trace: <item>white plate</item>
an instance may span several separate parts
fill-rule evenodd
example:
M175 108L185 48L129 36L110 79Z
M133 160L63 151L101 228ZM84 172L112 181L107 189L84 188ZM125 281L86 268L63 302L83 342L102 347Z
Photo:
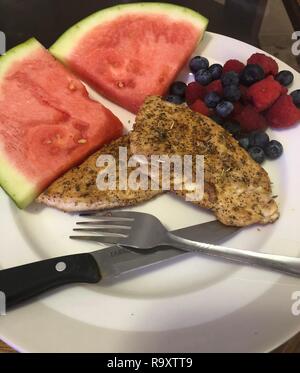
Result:
M0 319L0 338L20 351L37 352L182 352L270 351L300 330L300 317L292 316L292 293L300 290L300 280L267 271L227 263L198 256L193 256L182 260L173 260L150 271L140 271L137 275L124 277L121 281L90 286L71 286L51 293L8 313ZM0 199L1 222L0 227L1 244L0 263L2 268L23 264L32 261L67 254L92 251L98 245L75 242L67 239L77 217L54 210L34 205L25 211L19 211L1 190ZM262 228L254 227L244 230L226 244L234 247L287 255L298 255L300 250L300 201L299 197L300 185L299 127L288 130L272 132L272 138L281 140L285 150L284 156L276 162L266 162L266 167L274 184L274 194L278 194L281 217L275 224ZM160 218L168 227L173 229L212 220L212 214L188 205L169 194L139 206L136 210L151 212ZM207 33L197 53L208 57L210 61L223 63L230 58L237 58L244 61L258 49L222 35ZM134 116L93 93L92 94L114 111L127 127L133 122ZM294 87L300 87L300 75L293 70L295 78ZM292 69L280 62L280 69ZM185 71L181 74L186 78L189 72Z

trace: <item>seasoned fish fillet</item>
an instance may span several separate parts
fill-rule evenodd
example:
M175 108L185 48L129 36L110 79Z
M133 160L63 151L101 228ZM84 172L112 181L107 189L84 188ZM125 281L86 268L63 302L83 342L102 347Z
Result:
M279 216L277 204L272 198L271 184L267 172L249 156L249 155L228 132L207 117L192 111L184 105L177 105L167 102L156 96L149 96L137 116L133 131L130 135L130 147L132 153L144 155L148 157L153 154L204 155L204 196L202 200L193 203L213 211L219 221L227 225L240 226L246 226L257 223L264 224L274 222ZM186 197L188 190L175 190L176 194Z
M108 209L127 206L134 205L147 200L161 193L161 191L147 191L141 190L135 191L130 189L124 190L119 190L118 186L119 178L118 169L119 147L127 147L128 151L128 158L131 156L129 146L129 136L124 136L105 146L99 151L90 156L85 162L69 171L60 178L55 181L47 190L38 197L37 201L64 211L74 211L95 210ZM116 190L108 190L102 191L97 188L96 181L97 176L100 170L96 165L96 161L101 154L109 154L114 156L117 165L116 180L117 187ZM130 173L130 167L127 172Z

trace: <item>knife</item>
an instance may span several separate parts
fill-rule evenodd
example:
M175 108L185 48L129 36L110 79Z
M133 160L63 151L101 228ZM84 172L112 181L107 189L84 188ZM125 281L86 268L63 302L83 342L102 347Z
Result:
M171 247L159 247L146 253L139 253L117 246L112 246L89 253L77 254L53 258L7 269L0 271L0 289L5 295L7 309L33 297L54 288L71 283L96 283L105 279L115 277L127 272L147 267L156 263L162 262L174 257L182 255L190 255L185 252ZM192 226L172 231L175 234L180 237L212 244L217 244L227 239L240 229L236 227L228 227L216 221L211 222Z

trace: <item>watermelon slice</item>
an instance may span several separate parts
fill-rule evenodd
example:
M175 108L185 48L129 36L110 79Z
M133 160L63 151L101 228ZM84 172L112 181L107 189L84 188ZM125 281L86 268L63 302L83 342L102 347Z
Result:
M122 134L122 124L111 112L100 104L90 99L84 85L60 63L54 59L40 43L33 38L7 52L0 60L0 184L15 201L19 207L24 208L52 182L63 173L109 141L118 137Z
M199 14L189 9L177 5L157 3L137 3L120 5L102 10L88 17L66 31L50 49L51 53L65 64L83 80L109 99L132 112L136 113L143 102L148 95L163 95L180 70L187 61L201 39L209 21Z

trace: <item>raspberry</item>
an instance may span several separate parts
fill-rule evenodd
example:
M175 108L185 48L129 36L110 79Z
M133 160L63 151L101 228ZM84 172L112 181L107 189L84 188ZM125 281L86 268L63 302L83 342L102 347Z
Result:
M221 81L222 80L216 80L206 86L206 93L215 92L221 97L223 96L223 87Z
M241 102L245 104L249 102L248 89L249 88L243 85L238 86L240 87L241 95Z
M235 102L234 105L234 109L232 115L234 118L242 112L244 108L244 104L243 106L242 103L238 101L239 102Z
M188 105L192 105L198 98L204 99L205 95L206 95L206 91L205 87L201 86L198 82L191 82L193 83L189 83L186 89L186 93L185 94Z
M247 64L256 64L260 65L263 69L266 75L270 74L275 76L278 72L279 68L277 62L272 58L264 54L260 53L255 53L248 59Z
M292 97L288 95L283 95L276 101L274 105L270 108L266 114L266 118L270 126L274 128L286 128L295 125L300 119L300 110L294 105Z
M236 114L236 119L241 125L243 131L247 132L251 132L259 130L265 130L267 127L267 122L265 118L251 105L248 105L243 108L242 112L237 115Z
M288 88L283 86L281 86L281 95L284 95L288 94Z
M245 65L241 62L235 59L232 59L228 61L224 64L223 70L223 74L227 73L228 72L233 71L237 73L240 73L245 67Z
M199 99L198 99L189 107L194 111L200 113L204 115L209 116L210 112L209 110L203 101Z
M282 90L281 84L274 80L273 76L268 76L268 77L252 85L248 90L248 96L251 100L258 111L263 111L271 107L272 105L278 98L281 94Z

